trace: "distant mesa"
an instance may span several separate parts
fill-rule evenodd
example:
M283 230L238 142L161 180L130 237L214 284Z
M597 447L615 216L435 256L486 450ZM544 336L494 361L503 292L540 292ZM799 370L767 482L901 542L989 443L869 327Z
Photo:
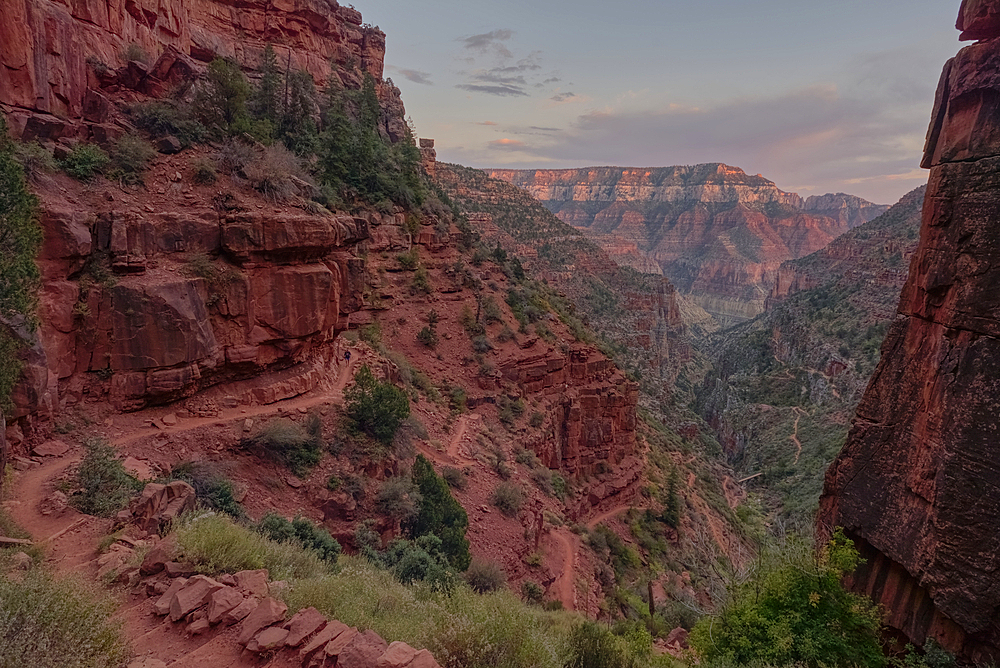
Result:
M766 299L775 284L780 263L815 252L846 231L873 219L889 208L843 193L814 196L804 200L797 194L780 190L772 181L720 162L696 165L649 168L598 167L560 170L487 170L490 175L525 189L562 220L572 225L602 246L617 263L647 272L662 272L681 292L723 326L737 324L763 312Z

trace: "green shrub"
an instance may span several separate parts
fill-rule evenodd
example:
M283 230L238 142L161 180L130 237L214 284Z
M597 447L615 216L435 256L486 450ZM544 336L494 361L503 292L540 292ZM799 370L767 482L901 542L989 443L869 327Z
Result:
M243 508L236 499L233 484L230 480L216 471L211 465L199 462L186 462L174 466L171 471L170 478L185 481L192 485L200 502L209 508L220 511L235 518L244 518L246 513Z
M532 603L539 604L542 602L544 595L544 588L532 581L524 581L521 588L522 595L527 602Z
M40 273L35 260L42 242L42 232L37 219L38 199L29 192L23 170L15 155L15 145L9 138L6 122L0 113L0 319L8 320L23 316L29 324L35 323L34 317L40 284ZM21 361L18 354L23 345L4 326L0 326L0 409L10 409L10 394L21 373Z
M265 457L285 465L294 473L301 477L317 464L321 458L322 436L322 423L317 415L311 414L304 425L285 419L275 419L263 426L255 435L241 440L241 447L261 457Z
M498 563L494 561L489 561L474 559L465 573L464 577L467 584L476 592L482 594L500 589L506 583L506 578Z
M432 290L427 269L421 264L414 273L411 288L416 292L420 292L426 294L431 294Z
M72 177L82 181L88 181L103 173L110 161L108 154L95 144L80 144L71 151L61 163L62 168Z
M691 632L690 643L705 660L743 664L760 663L777 666L796 663L813 666L882 666L885 662L879 643L880 616L877 608L868 598L847 592L842 585L842 578L853 571L861 561L851 542L838 527L830 542L815 554L806 540L789 538L782 544L765 546L759 557L759 563L748 581L731 587L729 600L716 615L701 619Z
M114 166L114 174L124 182L130 184L137 184L142 183L142 176L157 153L149 142L134 134L126 134L117 140L112 149L111 162Z
M299 191L299 183L313 188L312 180L302 167L298 158L282 144L275 144L256 152L254 158L242 170L252 187L271 201L280 202L290 199Z
M181 519L177 530L178 558L183 558L202 572L210 574L223 573L233 573L243 570L267 569L272 580L318 577L330 571L330 564L322 559L316 551L303 548L299 542L276 542L253 530L240 526L229 518L209 513L205 514L194 514Z
M486 324L502 321L502 313L498 304L493 296L488 296L482 300L482 312L483 318Z
M492 491L489 502L499 509L501 513L508 517L516 517L522 506L525 500L523 490L518 486L512 483L502 482Z
M408 252L397 255L396 258L401 268L406 271L415 271L419 265L419 254L417 249L414 245Z
M194 117L190 109L184 106L165 100L156 100L134 104L128 111L134 124L154 138L161 138L169 135L177 138L183 147L204 141L207 134L206 128Z
M218 135L233 133L249 130L249 120L246 104L252 89L237 63L217 57L208 66L204 82L196 92L193 105L196 116L207 127L212 129Z
M426 534L412 541L400 539L393 540L379 558L383 565L394 573L399 582L406 584L421 582L430 585L433 590L449 592L453 590L457 582L454 572L444 551L441 539L432 534Z
M121 55L122 59L126 62L135 61L141 62L145 64L150 64L151 58L149 54L142 46L135 42L131 42L122 50Z
M434 330L430 327L423 327L417 336L417 340L428 348L435 348L439 341L438 336Z
M635 668L639 665L626 640L615 635L605 627L587 619L573 628L568 641L568 653L564 668Z
M481 354L486 353L493 349L493 347L488 338L484 335L477 335L472 340L472 348L474 352Z
M216 182L217 178L217 173L215 165L211 161L204 158L199 158L191 164L193 179L196 184L203 185L210 185Z
M541 427L544 422L545 417L544 413L536 411L537 412L533 412L529 421L529 425L533 428L537 428Z
M395 477L384 482L376 498L376 507L377 511L399 522L408 522L415 518L419 512L422 501L422 496L410 477Z
M257 526L257 531L272 541L279 543L294 543L307 550L314 552L324 561L335 564L341 552L341 546L331 535L327 530L317 526L307 519L300 516L291 521L273 513L267 513Z
M86 453L75 474L75 483L79 490L70 497L71 504L83 513L104 517L109 517L126 507L129 501L142 487L142 483L127 473L112 447L101 439L93 438L84 442Z
M0 665L46 668L103 668L124 665L132 655L120 632L120 625L111 621L116 604L108 595L77 579L56 580L36 567L19 579L0 577Z
M457 570L464 571L471 561L469 542L465 536L468 526L468 517L466 511L451 494L447 483L435 473L433 466L423 455L418 455L411 473L413 481L422 498L419 512L416 516L404 523L404 529L411 538L432 534L441 539L443 550L452 566Z
M354 376L354 385L345 392L345 412L351 429L356 432L364 433L386 445L391 443L401 423L410 413L409 400L403 391L388 382L381 382L376 379L367 365L363 365Z

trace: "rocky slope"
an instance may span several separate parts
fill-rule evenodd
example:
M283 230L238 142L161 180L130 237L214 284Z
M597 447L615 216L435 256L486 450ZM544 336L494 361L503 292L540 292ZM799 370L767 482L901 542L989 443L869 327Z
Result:
M754 319L720 334L706 350L712 365L698 393L697 409L714 428L730 460L742 477L755 476L746 485L769 498L769 507L785 518L806 526L812 523L826 467L842 446L850 417L878 360L878 348L892 319L906 272L906 263L915 251L925 186L908 194L881 216L837 238L829 246L804 258L783 263L778 273L779 281L768 300L768 311Z
M784 192L760 175L748 175L738 168L716 163L692 166L642 169L607 167L572 170L491 170L490 174L526 189L562 220L583 230L618 262L643 271L661 271L678 289L727 327L761 313L779 265L786 260L801 257L822 248L842 232L883 212L886 208L843 194L810 198L805 204L797 194Z
M860 404L845 447L828 471L818 518L823 529L840 524L859 542L868 561L854 577L853 587L881 601L889 613L888 624L918 645L930 637L965 660L981 664L1000 659L1000 595L995 584L999 550L997 524L1000 494L996 481L1000 452L994 445L1000 428L998 364L1000 360L1000 323L997 318L1000 255L994 221L1000 216L1000 135L995 112L1000 68L1000 4L990 0L963 1L957 26L965 37L984 40L967 47L945 65L932 114L922 166L931 169L919 243L894 321L882 348L882 359Z

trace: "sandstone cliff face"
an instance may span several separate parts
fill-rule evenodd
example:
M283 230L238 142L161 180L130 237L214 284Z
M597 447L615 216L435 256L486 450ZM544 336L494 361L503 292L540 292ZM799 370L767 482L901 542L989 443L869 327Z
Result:
M669 394L681 367L690 359L691 350L684 338L684 328L674 288L666 279L641 275L621 267L607 254L581 234L554 216L529 195L503 180L489 177L483 172L451 165L437 165L438 179L469 216L470 222L491 245L499 244L522 259L533 274L556 286L577 304L591 326L625 349L621 360L647 381L651 394Z
M923 164L931 169L919 245L899 305L898 315L882 348L883 358L860 405L846 446L828 471L820 515L821 526L842 525L862 543L870 560L854 578L854 588L870 593L890 610L890 624L919 645L929 636L969 661L990 662L1000 659L1000 597L996 577L1000 556L1000 491L996 479L1000 458L995 438L1000 430L1000 342L999 249L995 225L1000 216L1000 134L995 114L1000 68L1000 4L993 1L964 1L957 28L985 41L967 47L945 65L934 107Z
M797 194L783 192L765 177L749 175L737 168L717 163L692 166L646 169L596 168L576 170L494 170L488 173L526 189L565 222L581 229L617 262L646 272L657 267L677 288L725 326L744 321L760 313L781 262L817 251L849 228L876 216L886 209L847 195L831 195L810 199L808 207Z

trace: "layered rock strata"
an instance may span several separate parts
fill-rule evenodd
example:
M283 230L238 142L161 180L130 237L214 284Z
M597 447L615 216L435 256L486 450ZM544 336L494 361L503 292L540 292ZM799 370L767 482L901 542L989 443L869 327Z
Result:
M819 520L823 528L841 525L858 541L869 561L854 575L853 588L871 595L889 611L889 624L918 645L931 637L968 662L996 662L1000 656L1000 592L995 575L1000 567L1000 487L997 483L1000 457L996 434L1000 433L1000 291L1000 243L995 228L1000 216L1000 127L996 111L1000 88L1000 3L993 0L964 1L957 25L964 37L984 40L965 48L945 66L937 93L922 165L931 170L924 208L920 241L893 325L882 348L882 360L859 407L846 446L828 470Z
M582 230L617 262L642 271L662 272L684 294L726 326L760 314L781 262L814 252L845 231L882 213L887 208L844 194L813 197L805 202L796 194L782 191L761 175L749 175L735 167L714 163L692 166L641 169L608 167L567 170L493 170L488 173L525 189L565 222Z

